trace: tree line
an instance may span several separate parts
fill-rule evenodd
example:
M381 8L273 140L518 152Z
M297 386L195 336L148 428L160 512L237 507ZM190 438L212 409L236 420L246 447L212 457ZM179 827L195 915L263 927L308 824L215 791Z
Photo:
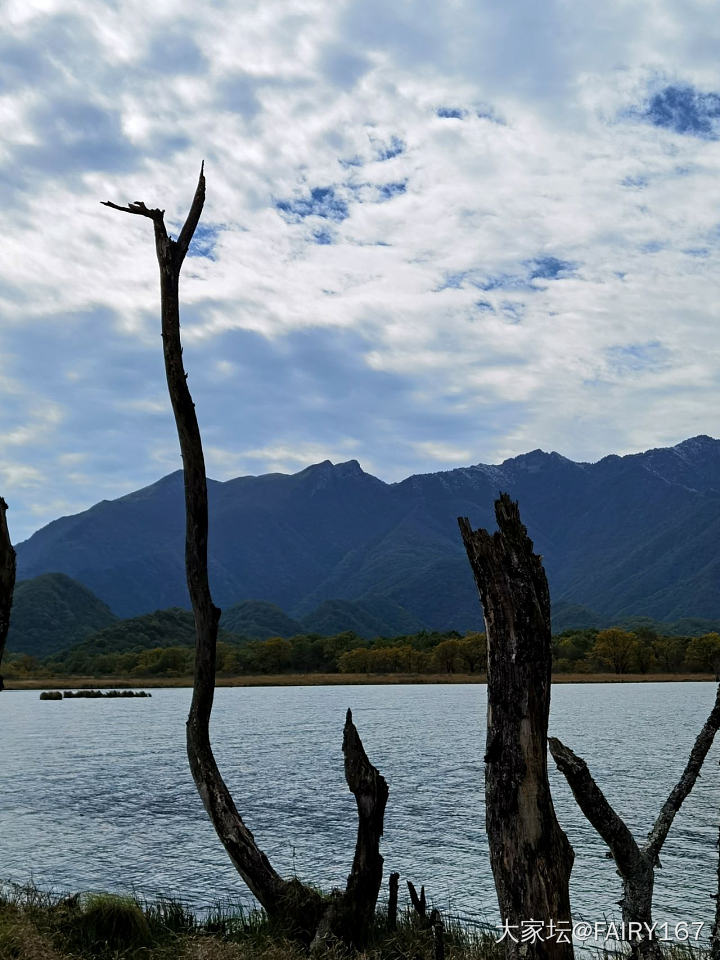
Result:
M369 641L348 630L335 636L299 635L292 638L272 637L264 640L224 639L217 642L216 672L222 676L293 674L476 674L485 672L487 655L485 632L424 632L392 638L380 637ZM708 673L720 678L720 633L710 633L696 637L663 636L647 626L634 631L614 627L606 629L567 630L552 639L553 671L557 673ZM6 677L18 679L46 676L179 677L192 674L194 649L188 645L152 646L144 649L96 650L90 641L44 659L17 653L6 658Z

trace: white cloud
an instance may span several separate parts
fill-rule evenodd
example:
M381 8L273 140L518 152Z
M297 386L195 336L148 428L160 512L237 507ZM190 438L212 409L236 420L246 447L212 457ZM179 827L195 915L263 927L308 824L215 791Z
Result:
M181 283L186 360L213 467L221 473L300 468L313 459L341 459L351 436L353 455L388 478L456 462L490 460L540 446L588 459L712 432L719 355L713 323L719 297L720 140L642 116L655 93L685 84L705 95L720 91L716 52L719 27L712 3L676 1L590 4L471 3L283 2L234 6L59 0L8 6L13 35L2 43L0 116L9 132L0 155L5 244L0 255L1 354L0 405L7 478L21 518L26 500L18 476L47 486L47 502L89 503L115 489L130 489L180 465L164 390L157 315L158 283L150 223L101 207L99 200L142 200L165 208L169 230L177 232L191 198L201 157L209 178L202 255L187 258ZM69 451L84 455L82 475L66 463L51 477L49 458ZM317 350L327 340L333 348L316 366L302 336ZM568 264L553 276L536 275L538 262ZM41 407L65 411L53 423L32 413ZM252 370L242 351L253 348Z

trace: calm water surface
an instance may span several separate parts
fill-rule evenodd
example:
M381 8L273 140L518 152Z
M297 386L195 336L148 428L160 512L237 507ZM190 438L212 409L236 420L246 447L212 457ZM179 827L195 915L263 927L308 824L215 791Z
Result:
M383 845L386 876L392 869L426 887L433 901L462 914L498 921L484 826L483 779L486 691L481 685L250 688L218 689L212 731L218 761L242 815L277 869L327 887L344 883L352 860L356 825L354 800L344 781L341 747L345 710L350 706L369 756L391 785ZM68 890L112 890L181 896L199 909L223 899L250 899L207 820L187 767L184 737L190 690L154 690L152 699L39 701L37 691L6 691L1 694L2 770L0 781L0 878ZM643 839L684 766L693 742L712 707L716 688L710 683L560 685L553 688L550 731L584 757L608 798L639 839ZM717 885L717 834L720 815L720 745L716 743L706 761L703 775L676 820L662 852L655 901L658 920L711 922ZM551 781L558 817L576 851L571 887L574 916L592 920L619 915L620 882L600 840L579 811L565 783L551 762Z

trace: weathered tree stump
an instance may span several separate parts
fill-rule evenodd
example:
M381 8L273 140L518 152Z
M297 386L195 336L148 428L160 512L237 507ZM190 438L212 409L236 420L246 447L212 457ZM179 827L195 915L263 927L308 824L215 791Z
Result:
M547 770L547 735L551 682L551 640L549 592L541 558L533 553L533 545L520 518L518 505L503 493L494 505L499 530L492 535L481 529L473 531L466 517L457 519L484 609L488 654L488 693L485 789L487 834L501 917L513 934L506 939L508 957L565 960L573 956L573 944L551 934L550 923L570 925L569 879L574 857L572 847L557 821L550 792ZM522 943L523 924L531 920L543 922L542 939Z

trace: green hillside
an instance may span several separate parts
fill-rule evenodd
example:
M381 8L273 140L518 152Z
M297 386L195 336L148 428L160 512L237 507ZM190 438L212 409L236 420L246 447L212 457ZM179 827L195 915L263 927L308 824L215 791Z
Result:
M159 651L168 651L166 664L161 663L162 668L179 666L190 672L195 643L195 627L192 613L178 608L172 608L117 622L70 648L56 653L51 662L56 669L75 674L100 674L104 672L113 672L122 666L118 658L123 657L125 666L132 669L144 659L138 655L148 651L153 651L152 662L159 662ZM218 633L219 647L244 643L245 639L222 629ZM178 648L182 648L182 654L177 653ZM182 659L182 664L178 664L178 658Z
M16 583L11 616L11 620L7 643L8 653L26 653L39 657L44 657L67 648L115 622L116 618L108 606L83 585L63 573L49 573Z
M380 636L395 636L420 632L426 628L425 624L389 599L373 597L365 602L342 600L327 600L301 620L304 631L325 636L333 636L347 631L351 631L361 637L368 639Z
M278 606L269 602L248 600L228 607L222 611L220 624L222 628L237 634L262 640L275 636L290 637L303 632L303 627L300 622L291 618Z

